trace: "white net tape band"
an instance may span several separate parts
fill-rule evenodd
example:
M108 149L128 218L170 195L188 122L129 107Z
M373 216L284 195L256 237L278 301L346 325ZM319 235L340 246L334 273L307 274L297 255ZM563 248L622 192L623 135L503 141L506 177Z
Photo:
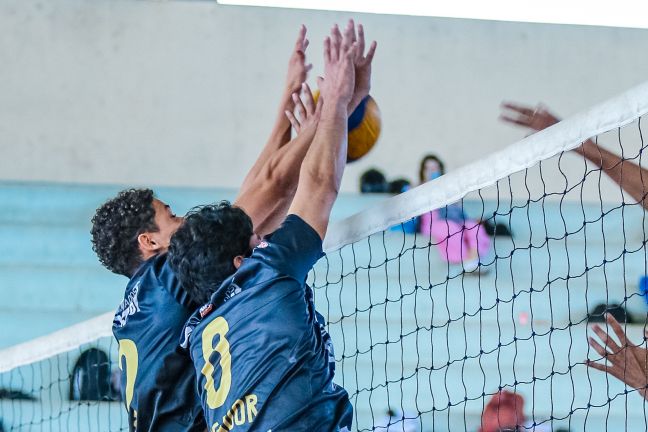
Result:
M627 124L648 112L648 81L630 90L558 123L551 127L534 134L474 163L462 167L404 193L388 199L377 205L330 225L324 244L324 251L330 252L427 212L455 202L469 193L494 184L498 181L561 152L575 148L583 142L592 137Z
M33 363L75 349L84 344L92 342L101 337L112 336L112 323L115 312L109 312L91 319L52 333L0 351L0 373L8 371L16 367Z

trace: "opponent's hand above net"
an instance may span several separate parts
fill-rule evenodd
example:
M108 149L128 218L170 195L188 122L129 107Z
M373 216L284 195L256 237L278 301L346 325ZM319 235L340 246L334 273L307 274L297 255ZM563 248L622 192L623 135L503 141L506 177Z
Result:
M508 102L503 102L501 106L502 110L500 117L502 121L528 128L535 132L540 131L557 123L561 120L547 109L542 105L538 104L535 108L514 103Z

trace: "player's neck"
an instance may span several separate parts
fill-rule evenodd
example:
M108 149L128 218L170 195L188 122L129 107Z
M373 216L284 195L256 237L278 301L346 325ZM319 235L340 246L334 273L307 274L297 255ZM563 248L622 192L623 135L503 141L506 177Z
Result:
M155 256L168 252L166 248L162 249L150 250L145 250L142 248L140 248L140 252L144 263Z

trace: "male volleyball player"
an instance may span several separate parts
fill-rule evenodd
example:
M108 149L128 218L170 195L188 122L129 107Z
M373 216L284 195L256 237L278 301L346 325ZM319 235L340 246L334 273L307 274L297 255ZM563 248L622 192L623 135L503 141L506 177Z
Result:
M203 300L193 296L182 288L167 262L166 252L172 235L182 222L182 218L175 216L167 205L156 198L150 189L130 189L122 192L99 208L93 218L92 236L93 248L104 266L115 273L130 277L123 301L118 309L113 322L113 332L119 343L119 364L122 371L122 395L127 407L130 429L140 431L202 431L206 427L195 389L195 376L189 359L184 352L176 351L178 334L189 316ZM264 233L271 231L278 225L277 212L291 200L296 187L300 166L314 132L304 131L292 142L284 145L290 136L290 124L283 112L293 107L292 94L300 89L311 66L305 64L304 50L307 46L306 29L302 26L289 63L286 91L281 103L280 114L269 140L244 182L236 202L249 213L257 232Z
M648 201L645 197L648 193L648 180L648 170L599 146L589 138L583 145L572 150L583 156L606 173L609 177L629 194L646 209L648 209ZM535 132L542 130L560 121L560 119L553 114L546 108L540 105L536 108L512 103L502 103L503 111L500 117L503 121L525 127Z
M170 260L184 286L212 293L210 301L194 314L185 328L181 344L190 351L197 376L197 386L209 428L213 431L337 431L351 429L352 408L345 390L334 384L329 347L330 343L318 322L311 289L305 285L306 275L322 255L322 241L326 232L331 210L337 196L347 157L347 109L354 92L354 61L369 62L347 31L343 38L335 27L324 43L325 79L320 81L321 95L316 108L309 91L305 95L304 118L319 117L314 139L302 164L297 190L283 225L251 250L248 239L255 238L250 220L244 211L225 202L200 208L191 212L173 237L169 251ZM221 264L226 262L232 273L221 283ZM236 244L238 249L225 256L220 244Z

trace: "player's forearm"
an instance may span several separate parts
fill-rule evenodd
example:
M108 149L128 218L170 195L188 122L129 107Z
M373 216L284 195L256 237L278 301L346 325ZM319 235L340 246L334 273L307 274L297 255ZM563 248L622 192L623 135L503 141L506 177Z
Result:
M648 390L645 388L640 388L642 389L638 389L639 394L645 399L648 401Z
M272 181L282 188L296 189L299 178L299 174L302 163L310 147L315 135L317 124L316 124L302 130L300 134L287 145L284 146L274 153L267 164L267 169Z
M648 192L648 188L645 183L648 183L648 170L639 166L635 163L624 159L613 153L599 146L589 139L578 152L582 154L585 158L600 168L615 182L646 209L648 209L648 200L644 199Z
M347 100L344 104L334 103L333 98L324 102L322 113L315 136L308 152L302 164L297 192L289 212L298 215L316 231L323 240L327 230L331 210L339 191L342 176L346 162L347 148Z
M285 217L294 197L297 187L302 164L315 135L316 125L312 126L301 131L300 135L291 142L277 151L268 164L268 180L273 186L274 193L269 197L260 197L275 204L265 217L261 220L254 231L261 236L268 234L277 229Z
M357 89L354 93L348 105L347 112L348 110L348 115L351 115L365 98L369 95L369 86L365 86L365 88Z
M333 190L337 193L339 189L347 157L347 104L332 100L330 104L324 103L321 118L310 149L302 166L302 174L306 174L313 181L318 182L322 188Z
M277 113L276 119L268 145L270 146L274 146L274 150L282 147L291 140L291 125L285 114L285 110L292 112L295 106L292 97L293 93L298 92L299 88L295 89L290 87L286 87L282 95Z
M270 135L263 149L252 167L249 171L244 180L240 189L239 196L245 192L254 182L256 178L270 159L274 153L290 141L291 126L284 113L287 110L292 111L294 104L292 100L290 89L287 88L282 95L276 120Z

